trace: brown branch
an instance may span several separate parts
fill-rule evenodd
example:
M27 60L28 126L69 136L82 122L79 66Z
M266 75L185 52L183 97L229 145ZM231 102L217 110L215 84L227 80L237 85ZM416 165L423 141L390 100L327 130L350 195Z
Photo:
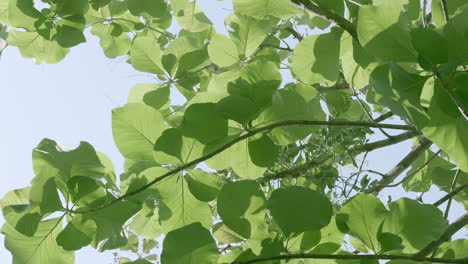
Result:
M312 168L317 167L321 165L332 157L328 156L319 160L313 160L306 162L294 167L286 169L276 173L272 173L267 175L266 176L259 179L259 182L265 182L267 181L280 179L288 177L289 178L296 178L298 177L305 171Z
M438 206L442 204L446 201L450 199L454 196L468 187L468 182L464 184L459 186L448 193L440 199L431 205Z
M373 150L392 145L401 142L419 135L419 132L415 131L408 131L401 134L392 137L387 139L374 142L363 145L359 145L351 146L350 150L352 151L356 151L357 150L362 152L365 151L373 151Z
M442 243L449 241L454 234L466 225L468 224L468 213L465 213L464 215L459 218L454 222L448 226L444 232L440 237L440 238L431 242L424 248L420 251L415 254L414 255L414 256L419 257L423 257L428 255L438 248ZM465 262L460 262L463 263L468 263L468 258L465 258Z
M468 258L448 259L450 258L434 258L422 257L410 255L357 255L349 254L351 255L317 254L292 254L288 255L283 255L271 257L253 259L249 260L241 261L235 261L231 264L247 264L278 260L305 259L329 259L352 260L409 260L421 262L438 263L467 263Z
M400 181L394 184L388 185L385 187L395 187L403 183L412 177L421 170L426 167L429 163L433 161L435 157L437 157L441 152L441 150L440 150L435 153L422 165L412 173L407 175Z
M393 129L414 130L414 128L406 125L384 124L375 124L368 122L337 121L322 121L300 120L287 120L268 125L248 132L229 142L210 153L206 155L191 161L164 174L160 177L155 179L143 186L133 191L129 192L102 206L82 211L73 211L71 212L83 214L95 212L108 207L134 195L141 193L155 184L177 173L189 168L213 157L229 148L237 143L253 136L279 127L292 126L334 126L357 127L371 127L375 128L377 127Z
M309 0L300 0L300 1L304 7L313 13L327 20L336 24L346 31L357 41L358 41L358 37L356 28L351 22L344 18L334 13L327 10L321 8L313 3Z
M372 186L365 191L367 193L377 193L386 187L391 183L402 173L423 153L432 145L432 142L425 138L422 138L417 146L406 156L393 168L388 172L386 174L378 183Z
M374 119L374 122L378 123L387 119L394 115L393 112L390 111L386 113L381 115L378 117Z

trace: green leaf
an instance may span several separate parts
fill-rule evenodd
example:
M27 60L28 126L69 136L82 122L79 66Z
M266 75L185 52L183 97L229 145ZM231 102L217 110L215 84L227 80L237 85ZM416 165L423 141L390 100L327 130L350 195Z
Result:
M163 109L168 107L170 102L170 91L169 87L163 84L151 83L143 84L145 83L141 83L135 85L130 91L128 98L128 103L143 103L156 109Z
M143 36L139 35L134 39L130 51L130 60L132 65L135 69L139 71L157 74L164 74L163 67L161 61L162 54L161 53L161 49L158 43L156 38L148 34L147 36Z
M421 94L420 99L420 103L422 107L428 108L430 107L430 103L432 99L434 92L435 84L436 80L434 76L433 76L429 78L428 78L424 84Z
M368 101L381 104L389 107L392 112L402 117L408 118L418 127L422 127L428 122L428 116L425 110L420 105L420 95L426 78L415 74L411 74L396 64L378 66L372 73L370 81L374 94L367 92ZM374 98L370 98L373 94Z
M258 113L258 109L256 105L249 99L242 96L234 95L229 95L218 102L216 106L216 110L221 113L225 118L233 120L241 124L245 124L250 121L254 119L255 115Z
M208 53L212 61L219 66L226 67L230 66L239 61L237 50L236 46L232 40L225 36L220 34L217 34L212 38L208 47Z
M340 0L314 0L314 4L315 2L319 7L323 9L327 9L341 16L345 15L344 14L344 2Z
M7 192L0 200L0 208L2 209L7 206L11 205L28 204L29 204L29 195L31 187L26 187L21 189L17 189Z
M212 23L206 16L195 1L184 0L180 0L176 3L172 3L175 18L181 27L188 31L195 32L200 32L207 29L211 27Z
M86 42L86 39L82 31L82 30L70 26L64 25L62 26L57 27L57 35L56 33L55 39L59 45L65 48L69 48L77 45L81 43Z
M390 212L384 222L382 228L382 232L388 232L393 234L397 234L403 239L404 253L415 253L425 247L429 241L437 240L442 234L447 226L447 220L443 217L442 212L432 205L422 204L417 201L406 198L402 198L389 204Z
M339 212L336 219L338 226L342 229L346 229L345 232L357 237L367 246L375 252L378 252L378 235L380 226L385 219L388 213L385 207L378 198L370 194L359 194L343 206Z
M354 40L348 32L344 32L341 39L340 50L340 54L342 62L342 68L344 76L347 82L351 84L356 89L361 89L365 87L369 84L369 78L372 71L378 64L359 43Z
M262 135L259 139L249 140L248 146L251 159L254 164L260 167L269 167L274 165L277 159L278 155L278 147L274 143L268 135Z
M288 0L276 0L272 1L268 0L233 0L234 7L234 11L237 12L248 15L249 16L263 18L271 15L276 17L285 19L289 18L294 15L300 13L301 11L292 1Z
M212 103L205 103L201 104L193 104L188 107L185 112L184 116L183 127L183 131L185 136L193 138L199 141L204 144L206 144L210 142L227 136L228 128L228 122L221 114L216 111L216 104Z
M57 244L65 250L70 251L75 251L80 249L88 245L92 242L93 237L96 233L96 229L97 227L94 221L84 218L80 216L75 216L67 225L58 235L56 239Z
M328 85L332 85L337 80L339 73L339 59L341 30L332 30L332 32L324 34L310 36L303 39L294 49L291 64L291 72L296 79L306 84L311 84L322 83Z
M468 137L466 137L466 131L468 131L468 123L454 103L440 85L439 81L434 88L434 93L428 113L431 119L422 130L423 134L445 152L447 153L457 166L464 171L468 171L468 159L465 158L468 156ZM448 84L450 89L455 93L457 97L461 98L461 102L467 102L468 94L465 88L468 80L468 76L463 73L455 73L451 78L451 82Z
M38 10L34 8L34 4L33 0L3 0L0 4L0 23L13 27L18 28L24 28L29 30L33 30L35 21L42 16Z
M410 30L411 35L412 43L419 54L429 61L434 64L439 64L447 62L448 58L448 47L446 39L444 37L434 30L429 28L415 28ZM437 45L432 45L428 43L437 43Z
M26 204L22 205L11 205L3 208L3 214L6 221L10 226L14 227L16 231L17 231L23 235L30 237L34 235L37 229L39 223L42 217L40 209L38 206L32 206Z
M435 24L439 27L445 24L445 17L443 7L442 0L433 0L431 6L432 19ZM448 12L449 16L453 16L458 8L461 7L466 4L466 0L451 0L447 7Z
M194 223L170 232L166 236L163 243L163 250L161 256L161 264L196 264L201 263L212 264L216 264L220 255L215 242L209 231L203 227L200 223Z
M91 33L99 37L100 39L100 44L103 50L105 55L109 58L115 58L119 56L122 56L127 54L131 46L131 40L129 36L125 33L121 34L117 37L112 35L112 33L115 27L113 24L106 24L97 23L92 26Z
M75 15L84 15L87 11L89 7L88 5L88 1L86 0L59 0L57 1L58 11L58 15L62 16L62 17L66 16Z
M359 17L357 29L360 42L369 53L378 58L384 61L409 62L413 62L417 61L417 54L412 45L409 27L409 20L407 16L403 11L403 1L381 1L379 5L374 6L366 5L359 8Z
M310 230L318 230L328 225L330 222L333 212L332 206L329 200L324 196L318 192L305 187L295 186L290 186L292 187L280 188L273 191L268 201L268 208L275 222L287 236L288 236L296 232L302 232Z
M241 59L244 59L250 56L254 53L270 32L272 28L268 20L255 19L255 18L234 13L225 18L225 22L232 40L237 48L238 53Z
M402 239L397 235L390 233L382 233L378 235L378 237L380 252L378 253L384 253L390 251L403 249L404 247L402 244Z
M262 176L266 169L266 168L255 165L252 161L248 147L248 139L238 143L231 147L226 159L227 167L231 166L235 173L241 177L241 178L254 180Z
M40 223L34 236L30 238L19 233L6 223L2 228L2 231L5 235L5 248L11 252L13 257L13 263L18 264L37 264L48 263L53 264L74 263L74 252L66 251L57 245L56 238L62 229L61 222L62 218L55 218Z
M212 224L211 212L208 204L200 201L193 196L190 191L185 177L179 176L174 176L160 183L155 187L160 195L161 199L159 206L159 219L163 232L167 234L170 231L198 222L206 228L211 228Z
M291 120L325 120L325 115L322 110L318 99L313 99L308 102L300 95L294 91L282 89L280 90L273 96L272 105L263 112L255 121L255 123L264 125L270 123ZM312 133L318 130L318 127L292 126L287 127L282 127L274 129L271 133L271 136L275 142L275 143L283 145L289 144L297 140L301 140Z
M317 254L331 254L339 250L343 242L344 238L344 234L339 230L337 226L335 217L332 217L331 221L327 226L323 228L318 231L312 231L315 232L320 232L320 241L318 245L313 248L310 252Z
M244 240L241 235L238 234L225 225L223 222L219 222L213 226L213 232L212 230L213 235L219 242L223 244L238 243L243 241Z
M43 62L49 63L51 64L56 63L64 59L69 50L69 49L61 47L58 43L54 41L50 41L45 39L36 32L29 32L17 31L13 30L8 32L7 44L18 47L19 50L22 56L26 58L35 58L37 64L41 64Z
M162 233L161 227L159 223L159 211L157 207L156 209L153 200L147 200L143 205L143 207L139 213L139 214L135 216L130 224L130 228L136 232L140 236L146 239L155 239L159 237Z
M126 1L128 9L132 15L137 16L143 16L147 17L158 18L170 16L169 7L164 0L128 0Z
M277 67L274 63L266 61L256 61L242 67L240 74L240 78L235 82L228 83L228 90L229 94L241 96L247 98L255 104L260 110L271 104L272 97L279 87L282 81L282 78Z
M225 184L221 189L217 201L218 209L218 213L226 226L233 231L245 238L255 237L258 232L260 232L259 227L264 223L266 208L266 199L257 182L244 180Z
M114 109L112 113L112 130L115 142L120 152L127 158L142 160L153 160L153 145L156 140L161 134L165 127L161 114L152 108L143 104L132 103L126 105L123 107Z
M92 246L102 252L102 251L119 248L127 244L128 241L123 232L124 224L141 209L141 205L135 203L130 201L121 201L112 205L94 212L86 214L86 218L95 222L96 226L96 235L93 237Z
M468 254L466 250L468 247L468 239L458 239L448 242L446 242L440 245L436 252L435 256L439 257L448 258L464 258L468 257Z
M141 160L153 160L153 146L157 139L163 132L166 126L160 113L154 109L143 104L136 103L132 103L113 110L112 115L112 125L114 140L120 152L127 158Z
M175 163L184 162L182 156L183 138L182 133L183 133L180 129L176 128L170 128L165 130L162 134L157 140L154 146L154 159L158 162L162 164L168 164Z
M189 170L187 175L185 179L187 180L188 187L193 196L199 200L205 202L209 202L216 199L220 190L222 183L220 177L215 174L206 172L202 170Z

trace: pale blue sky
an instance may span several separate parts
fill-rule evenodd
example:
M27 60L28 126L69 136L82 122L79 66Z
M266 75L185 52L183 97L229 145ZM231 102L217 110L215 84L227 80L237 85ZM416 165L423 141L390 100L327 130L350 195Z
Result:
M123 159L113 143L111 127L111 110L124 104L130 88L137 83L155 82L148 74L136 71L121 58L110 60L105 57L99 45L97 38L88 34L86 43L73 48L63 62L53 65L35 65L34 60L22 58L15 47L8 47L0 58L0 118L1 122L0 137L3 141L0 153L1 174L0 197L9 191L27 186L33 177L31 155L32 149L42 139L47 137L58 141L70 148L76 147L80 141L86 141L92 144L97 150L105 153L112 159L118 173L122 172ZM373 153L367 166L385 172L410 150L410 141ZM231 8L231 1L206 0L198 2L219 31L225 32L223 26L223 20ZM98 253L89 248L76 253L76 263L113 263L112 253ZM0 263L11 263L11 256L3 245L3 236L0 236ZM454 219L464 211L457 203L451 211L450 219ZM389 194L395 194L395 189L382 192L382 198ZM428 201L435 200L443 194L439 193L433 197L425 196ZM0 224L4 222L0 216Z

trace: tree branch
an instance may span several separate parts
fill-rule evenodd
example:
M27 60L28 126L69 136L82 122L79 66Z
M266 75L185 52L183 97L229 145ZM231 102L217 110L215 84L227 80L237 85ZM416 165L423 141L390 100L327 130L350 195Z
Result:
M265 182L267 181L281 179L286 177L291 178L296 178L300 176L302 172L309 169L320 166L321 165L332 157L328 156L319 160L312 160L301 164L292 168L286 169L279 172L270 174L263 177L259 179L259 182Z
M337 121L322 121L300 120L287 120L268 125L251 131L227 143L209 154L206 155L191 161L164 174L160 177L155 179L143 186L135 190L125 194L106 204L99 207L81 211L73 211L71 212L83 214L95 212L108 207L121 201L129 197L133 196L142 192L159 182L177 173L189 168L213 157L229 148L235 144L248 138L258 134L264 132L280 127L291 126L334 126L357 127L370 127L377 128L377 127L393 129L414 130L413 127L406 125L384 124L375 124L368 122Z
M357 30L355 25L348 20L334 13L327 10L321 8L313 3L309 0L299 0L302 5L307 9L313 13L323 18L335 23L350 34L356 42L360 43L359 38L357 34ZM468 111L463 105L456 95L449 88L447 83L445 83L441 76L441 75L433 65L431 65L432 71L436 77L440 80L444 89L450 97L466 120L468 120ZM445 0L441 0L442 5L444 10L444 15L447 22L449 18L448 15L447 4Z
M352 151L356 151L357 150L362 152L365 151L373 151L373 150L392 145L401 142L419 135L419 132L415 131L408 131L401 134L382 140L370 143L363 145L359 145L351 146L350 150Z
M468 258L451 259L447 258L433 258L421 257L409 255L372 255L337 255L329 254L331 255L323 254L292 254L288 255L284 255L264 258L260 258L243 261L235 261L231 264L247 264L263 262L275 260L307 259L329 259L352 260L409 260L422 262L437 263L467 263Z
M446 0L441 0L441 3L443 10L445 22L448 22L449 20L449 15L448 8Z
M458 169L454 176L450 191L452 191L454 190L460 175L461 171L462 170ZM444 213L444 218L447 219L448 217L448 216L452 201L452 197L450 197L448 201L446 209Z
M408 175L407 175L400 181L394 184L387 185L386 187L395 187L403 183L412 177L422 169L426 167L429 163L433 161L434 158L438 156L441 152L441 150L440 150L435 153L422 165L412 173Z
M287 47L283 47L271 44L262 44L260 47L260 48L267 47L273 48L281 50L288 51L292 52L294 50L292 49Z
M449 241L454 234L466 225L468 224L468 213L465 213L465 214L456 220L456 221L449 225L442 235L441 234L440 238L434 241L430 242L427 246L413 256L419 257L423 257L428 255L435 250L443 243ZM468 258L465 258L465 262L460 262L462 263L466 263L468 262Z
M285 30L291 33L295 39L296 38L298 41L302 41L303 40L303 36L301 34L291 27L286 27Z
M440 82L445 92L446 92L457 107L462 116L467 120L468 120L468 112L467 110L462 103L455 93L451 90L448 84L442 77L442 76L435 66L431 64L431 67L433 72L436 77Z
M304 7L313 13L323 18L336 24L342 28L346 31L357 41L358 41L358 37L356 28L351 22L344 18L334 13L327 10L322 9L318 6L313 3L309 0L300 0L300 1Z
M388 118L389 118L394 115L393 112L390 111L386 113L381 115L378 117L374 119L374 122L378 123L387 119Z
M440 199L431 205L438 206L442 204L446 201L450 199L457 194L462 191L466 188L468 187L468 182L464 184L459 186L448 193Z
M417 146L405 157L393 168L376 184L371 187L364 192L369 193L377 193L386 187L391 183L403 172L425 151L432 145L432 142L425 138L422 138Z

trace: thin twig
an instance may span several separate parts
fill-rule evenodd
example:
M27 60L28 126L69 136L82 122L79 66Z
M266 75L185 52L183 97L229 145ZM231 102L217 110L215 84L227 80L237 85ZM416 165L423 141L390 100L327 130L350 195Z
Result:
M289 51L291 52L294 50L288 47L283 47L271 44L263 44L259 47L269 47L281 50Z
M453 235L458 231L468 224L468 213L465 213L464 215L459 218L454 222L448 226L441 236L438 239L431 242L424 248L420 251L413 255L419 257L423 257L428 255L441 245L443 243L450 240ZM465 258L465 262L460 262L463 263L468 263L468 258Z
M440 82L444 90L455 104L457 107L459 111L466 120L468 120L468 112L465 108L460 100L450 88L448 84L442 77L442 76L435 66L431 64L431 67L433 72L436 77Z
M374 118L373 120L372 116L368 110L367 110L362 102L358 96L356 91L352 85L350 85L350 87L353 91L353 93L357 100L359 104L367 116L370 121L374 123L375 123ZM383 133L387 138L392 138L392 136L387 133L381 128L378 129Z
M387 119L393 116L394 115L393 112L390 111L386 113L381 115L373 120L375 121L373 122L378 123Z
M295 39L296 38L298 41L302 41L303 40L303 36L297 31L291 27L286 27L285 30L291 33Z
M461 185L454 189L450 192L448 193L440 199L431 205L438 206L442 204L446 201L450 199L454 196L468 187L468 182Z
M174 169L151 181L145 185L135 190L125 194L99 207L89 209L81 211L73 211L71 212L83 214L95 212L108 207L134 195L141 193L155 184L177 173L187 169L213 157L229 148L237 143L260 133L280 127L291 126L335 126L358 127L371 127L375 128L378 127L394 129L413 130L414 128L406 125L384 124L374 124L370 122L335 121L322 121L300 120L287 120L268 125L251 131L227 143L210 153L194 160Z
M417 173L424 168L431 162L432 162L434 158L438 156L441 152L441 150L439 150L430 157L426 162L413 172L410 174L405 176L402 180L395 184L391 184L386 186L387 187L394 187L398 186L414 176Z
M259 182L263 182L280 179L288 177L289 178L296 178L300 176L303 172L312 168L322 165L332 157L328 156L327 157L317 160L312 160L293 167L291 168L286 169L276 173L268 175L266 175L258 180Z
M401 142L419 135L419 132L415 131L408 131L401 134L382 140L362 145L354 145L350 147L350 150L353 151L359 150L360 151L371 151L377 149L395 144Z
M453 179L451 187L450 192L454 190L460 175L461 171L462 170L458 169ZM449 212L453 198L454 197L450 197L448 201L446 209L444 213L444 218L447 219L448 217Z
M321 8L313 3L309 0L300 0L300 1L304 7L310 11L318 16L323 18L336 24L342 28L346 31L357 41L358 41L358 37L356 28L351 22L344 18L330 11Z
M423 153L432 145L431 141L425 138L422 138L417 146L406 156L393 168L376 184L364 191L367 193L377 193L388 186L391 183L402 173Z
M448 22L449 20L449 15L448 8L446 0L441 0L441 2L443 10L445 22Z
M452 258L435 258L419 257L411 255L356 255L350 254L346 255L338 254L307 254L302 253L296 254L283 255L271 257L259 258L243 261L235 261L231 264L247 264L278 260L306 259L329 259L352 260L409 260L421 262L438 263L467 263L468 258L460 258L456 259Z

